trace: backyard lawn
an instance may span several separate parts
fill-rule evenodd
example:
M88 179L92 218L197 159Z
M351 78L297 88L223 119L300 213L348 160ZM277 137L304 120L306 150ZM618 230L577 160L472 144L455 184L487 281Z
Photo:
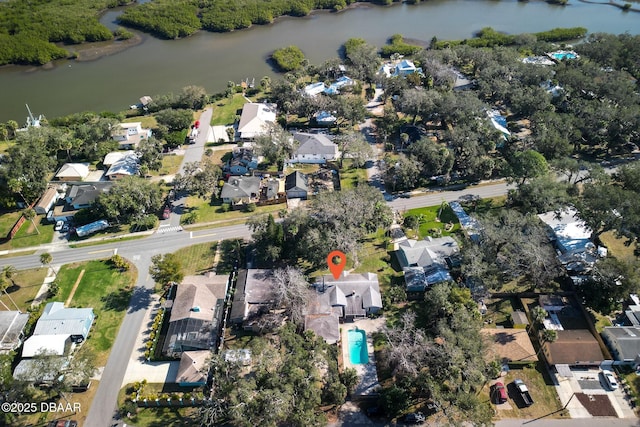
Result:
M217 246L217 243L201 243L177 250L174 254L180 259L183 267L183 271L185 275L191 275L202 274L212 269Z
M138 116L127 118L122 122L124 123L141 122L141 127L146 129L157 128L157 123L156 118L152 115L146 115L142 116Z
M418 229L410 229L406 230L407 237L412 238L422 239L428 236L438 237L441 236L449 236L456 233L460 229L460 225L456 216L450 207L445 205L411 209L403 213L404 218L411 216L417 217L419 225Z
M240 115L242 107L247 101L242 94L238 93L229 98L225 98L215 103L213 111L210 125L232 125L236 120L236 116Z

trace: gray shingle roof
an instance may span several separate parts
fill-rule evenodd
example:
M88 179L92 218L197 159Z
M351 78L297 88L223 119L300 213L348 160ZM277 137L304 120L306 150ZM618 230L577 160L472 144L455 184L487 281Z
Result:
M238 177L234 176L229 178L229 181L223 185L220 197L232 199L236 198L255 197L259 194L261 180L257 177Z
M296 171L288 175L287 175L285 183L285 191L294 190L299 190L308 191L308 183L307 176L299 171Z
M330 140L325 134L316 134L302 133L298 132L293 135L294 139L300 143L300 145L294 154L297 155L308 155L331 154L335 154L337 150L337 145Z

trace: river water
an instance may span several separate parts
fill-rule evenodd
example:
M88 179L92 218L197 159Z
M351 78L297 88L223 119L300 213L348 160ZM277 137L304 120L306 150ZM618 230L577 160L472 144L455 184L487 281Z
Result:
M222 91L228 82L255 78L257 83L264 75L276 76L265 60L275 48L295 44L302 49L311 63L319 63L336 55L342 43L350 37L361 37L378 46L383 45L389 36L399 32L406 37L428 41L434 36L440 39L457 39L471 37L475 31L487 26L508 33L535 32L560 27L585 26L591 32L640 33L640 14L631 12L626 13L613 6L581 3L575 0L567 7L551 5L541 1L521 2L514 0L430 0L418 5L398 5L383 7L365 4L339 13L319 12L305 18L280 18L273 24L225 34L202 32L182 40L161 40L145 35L143 43L121 52L89 62L58 61L53 69L13 66L0 68L0 123L12 118L22 124L27 114L24 104L28 103L34 114L43 114L50 118L80 111L119 111L136 102L140 96L171 92L191 84L203 86L210 92ZM110 22L115 13L104 18Z

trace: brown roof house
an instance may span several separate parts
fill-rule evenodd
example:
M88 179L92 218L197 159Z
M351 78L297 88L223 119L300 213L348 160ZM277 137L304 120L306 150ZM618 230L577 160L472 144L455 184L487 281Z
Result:
M250 269L239 271L236 286L233 303L229 319L232 324L241 325L246 329L257 329L255 322L257 318L273 309L273 305L275 301L275 283L273 279L273 271L269 269Z
M528 363L537 361L538 357L526 330L522 329L506 328L502 329L496 328L486 328L481 331L488 339L490 343L489 355L498 357L504 363Z
M571 330L557 330L557 339L553 342L545 342L543 346L543 353L550 365L589 366L599 366L604 359L602 351L598 342L588 329L573 329Z
M169 326L163 348L163 353L169 356L178 357L185 351L210 350L215 348L219 337L228 280L227 276L217 276L211 272L204 275L192 276L186 276L176 288L176 294L174 300L168 306L170 310Z
M195 351L185 351L182 353L177 373L175 382L184 387L196 387L206 385L207 377L206 363L211 353L207 350L199 350Z

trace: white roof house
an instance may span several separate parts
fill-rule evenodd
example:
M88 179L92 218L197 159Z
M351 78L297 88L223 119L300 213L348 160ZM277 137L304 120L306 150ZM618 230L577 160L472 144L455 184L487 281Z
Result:
M238 126L238 133L241 139L252 139L266 133L268 124L276 122L276 115L277 111L276 104L262 103L246 103L243 108Z
M537 216L546 224L551 228L556 238L556 244L562 253L570 252L583 251L594 246L590 240L592 232L583 220L579 218L577 210L572 207L568 207L558 213L554 211L547 212Z
M327 88L324 82L317 82L307 85L303 90L304 94L310 97L313 97L319 94L324 92Z
M141 140L152 136L152 132L151 129L142 128L142 122L132 122L130 123L120 123L114 127L112 134L113 139L116 140L121 148L128 147L132 148L137 146Z
M68 345L70 344L69 335L34 335L24 341L22 353L22 358L30 358L45 353L48 355L54 355L61 356L65 354Z
M422 74L422 68L418 68L411 60L404 59L397 62L387 62L382 65L377 73L384 75L388 78L393 77L404 77L411 74L416 73L416 72Z
M107 171L105 175L107 177L111 180L119 179L125 176L130 176L137 175L140 167L138 154L132 153L122 157L111 165Z
M81 181L89 175L89 163L65 163L59 170L56 174L55 178L62 181Z

